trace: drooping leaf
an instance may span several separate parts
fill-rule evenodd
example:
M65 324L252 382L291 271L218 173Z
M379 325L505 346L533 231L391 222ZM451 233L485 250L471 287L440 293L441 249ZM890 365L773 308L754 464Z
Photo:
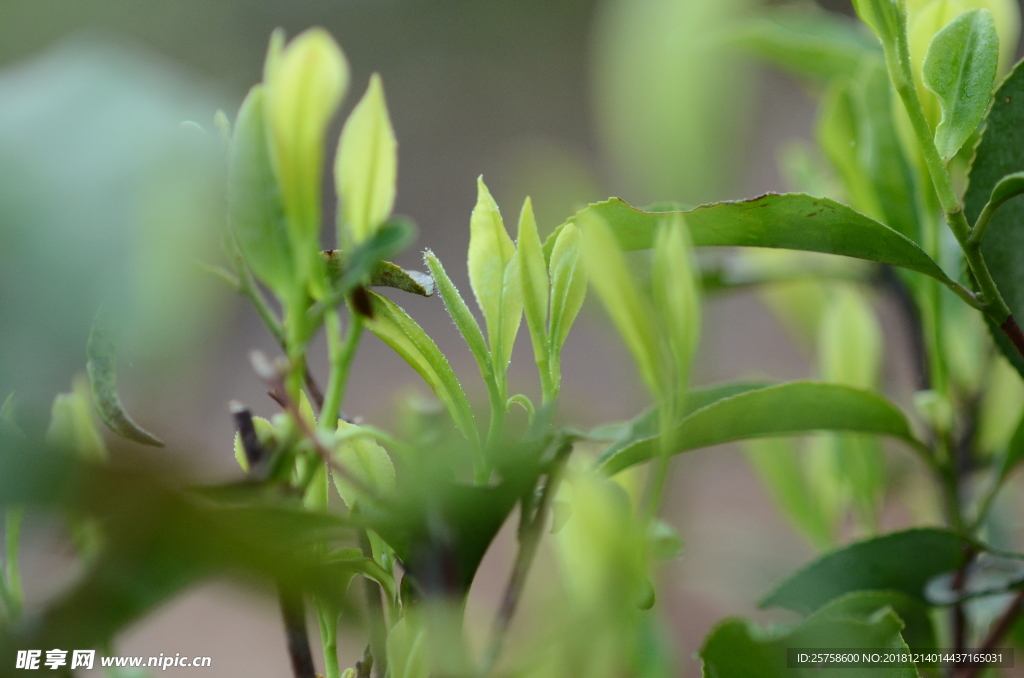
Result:
M547 326L549 287L548 274L531 202L528 197L521 212L517 240L517 247L524 309L535 355L539 359L546 356L548 351Z
M908 646L903 639L904 622L897 613L893 601L876 594L854 594L838 600L809 617L792 629L777 628L762 630L743 619L735 618L725 620L712 631L700 651L705 676L720 678L771 678L806 677L837 678L844 676L855 678L916 678L919 674L912 662L887 664L868 667L846 664L817 667L789 668L789 655L794 649L857 648L909 652Z
M553 354L559 352L566 339L585 298L587 283L585 268L581 259L581 239L579 231L575 224L569 224L562 228L557 237L553 241L549 264L549 274L551 282L551 308L549 326L549 332Z
M941 30L932 40L925 59L923 71L923 83L938 96L943 115L935 131L935 144L944 161L951 159L977 127L985 113L990 101L999 59L999 41L992 13L983 9L974 9L961 14Z
M975 223L1000 181L1008 175L1024 171L1024 156L1014 151L1024 143L1024 68L1019 63L998 88L986 119L984 132L976 150L969 173L969 182L964 199L964 211L969 223ZM1024 316L1024 234L1018 226L1024 221L1024 201L1010 198L995 212L983 238L982 252L994 280L1011 312L1018 320ZM1024 360L999 329L989 323L995 343L1018 371L1024 374Z
M905 441L916 449L921 445L914 437L903 413L889 401L873 393L840 385L811 382L793 382L747 391L719 400L689 414L676 423L674 454L737 440L778 436L787 436L818 431L838 431L866 433L889 436ZM618 442L602 455L599 461L605 472L612 474L658 455L658 435L648 436ZM639 430L638 434L642 436L649 431Z
M98 317L91 330L87 346L87 370L93 394L94 403L100 417L110 430L124 438L144 444L163 448L163 442L134 422L124 409L117 392L116 365L116 358L114 345L107 331L103 326L103 319Z
M925 602L925 585L933 577L959 568L964 562L972 542L949 530L933 528L907 530L856 543L826 555L794 575L779 586L759 604L763 607L782 607L804 613L810 613L834 599L853 591L884 590L899 591L914 599Z
M280 298L286 297L290 288L294 285L294 264L279 188L270 159L264 111L264 93L261 84L251 90L241 106L235 126L229 154L228 183L229 220L235 240L247 264L258 279L269 287Z
M433 341L405 311L383 296L369 292L374 316L366 321L367 328L386 343L420 374L443 403L462 434L471 441L477 440L478 434L471 409L465 394L447 360Z
M472 352L484 379L489 385L493 384L494 378L490 355L481 329L469 308L445 271L439 259L429 249L424 254L424 260L437 285L438 292L455 324Z
M789 249L834 254L890 264L926 274L949 286L956 285L921 248L900 233L846 206L826 198L817 198L804 194L769 194L750 200L714 203L683 212L695 246L738 246ZM672 213L647 213L630 206L620 199L613 198L603 202L593 204L572 218L573 223L588 214L600 215L607 222L623 250L629 251L652 248L657 222Z
M662 361L650 319L654 317L654 312L648 299L642 294L628 269L619 244L616 240L612 228L604 216L595 212L577 214L575 220L581 230L583 258L590 282L596 290L613 322L633 356L642 377L649 390L656 395L662 391Z
M432 296L434 287L433 280L429 275L416 271L408 271L384 259L396 254L405 248L413 238L415 230L411 222L403 218L392 218L380 225L370 237L352 249L351 254L338 250L323 251L325 270L332 287L332 292L337 295L346 295L359 285L386 286L422 296Z
M877 42L871 39L856 23L834 12L820 11L812 7L796 9L784 7L764 14L748 22L737 31L736 40L742 46L781 68L801 76L827 83L838 76L852 76L867 52L881 55Z
M380 75L372 74L366 94L351 113L342 131L335 163L335 178L338 196L341 200L338 243L358 243L368 238L373 232L390 214L395 200L397 173L397 143L388 113Z

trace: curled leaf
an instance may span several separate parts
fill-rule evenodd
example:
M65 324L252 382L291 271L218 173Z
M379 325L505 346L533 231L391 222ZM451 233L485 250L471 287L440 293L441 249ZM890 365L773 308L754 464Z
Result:
M126 412L117 394L116 363L114 345L101 323L99 319L92 326L87 347L88 362L87 368L95 405L100 417L110 430L124 438L144 444L163 448L163 442L137 424Z

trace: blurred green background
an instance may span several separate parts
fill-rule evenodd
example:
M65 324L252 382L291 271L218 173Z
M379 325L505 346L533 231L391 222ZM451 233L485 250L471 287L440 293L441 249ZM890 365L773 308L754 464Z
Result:
M154 456L188 468L200 479L235 477L227 402L235 397L264 415L274 411L245 358L251 348L274 349L254 313L185 261L215 260L219 210L215 111L222 107L232 118L247 89L259 80L269 33L281 25L292 35L313 24L327 27L345 51L354 72L345 111L360 97L371 72L381 72L399 145L398 212L412 216L420 228L417 247L437 251L459 288L468 289L464 261L477 175L484 175L508 219L531 194L544 233L584 204L615 194L635 204L669 200L692 204L786 189L776 169L777 150L793 137L811 139L815 106L793 81L740 56L725 40L726 30L759 6L749 0L0 0L0 387L22 393L28 415L45 423L46 405L84 366L85 335L100 300L113 298L122 323L122 397L139 420L170 444ZM666 516L686 540L687 555L664 570L659 604L682 675L700 674L692 655L714 621L734 612L765 619L753 602L812 552L778 516L736 449L687 455L675 463ZM281 676L287 673L287 656L273 601L249 597L231 586L213 583L171 604L123 637L121 653L211 655L207 676ZM752 376L791 378L809 375L810 362L751 293L711 299L696 378L700 383ZM566 417L585 425L633 414L643 405L642 388L600 313L584 312L564 354ZM413 372L373 340L357 356L347 411L387 425L398 391L421 388ZM61 529L44 521L25 547L29 604L57 590L75 574ZM447 354L472 393L482 396L471 357L436 299L402 300ZM482 629L489 620L513 549L507 529L485 563L468 612ZM886 385L905 402L913 369L902 360L906 340L891 308L880 308L891 355L885 367ZM535 390L528 340L522 331L512 373L513 390ZM545 590L544 560L530 583L534 596ZM898 513L883 518L890 528L907 524L913 517ZM322 349L314 350L313 371L326 368ZM197 122L208 134L178 127L185 118ZM416 247L399 261L420 268ZM357 658L362 649L352 644L344 659ZM831 2L829 8L850 12L846 2ZM529 597L519 624L529 625Z

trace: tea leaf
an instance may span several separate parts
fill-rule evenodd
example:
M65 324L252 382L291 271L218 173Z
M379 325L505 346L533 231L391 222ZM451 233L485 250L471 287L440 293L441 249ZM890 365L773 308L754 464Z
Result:
M282 37L275 38L267 57L264 80L264 103L270 136L271 158L280 187L293 255L296 259L297 272L305 281L319 263L320 203L324 140L326 130L348 87L349 68L343 53L329 33L321 28L310 28L286 45L281 47Z
M977 127L985 113L990 101L999 59L999 41L992 13L982 9L974 9L961 14L946 26L932 39L924 62L923 83L938 96L942 111L942 117L935 131L935 144L944 161L951 159Z
M372 74L366 94L351 113L342 131L335 162L335 178L338 195L341 201L339 225L339 243L359 243L369 237L391 212L395 198L397 175L397 144L387 109L380 75Z
M676 444L671 453L678 453L731 441L763 437L786 436L815 431L848 431L890 436L903 440L916 449L921 445L913 436L903 413L889 401L873 393L840 385L811 382L791 382L747 391L714 402L687 415L677 422L673 440ZM658 436L640 428L634 432L638 437L616 443L600 457L599 463L607 473L612 474L656 456L658 452Z
M899 33L906 30L906 12L903 0L853 0L853 5L857 14L871 29L880 40L885 47L894 49Z
M970 223L975 223L998 185L1005 176L1024 171L1024 157L1010 150L1024 146L1024 68L1019 63L998 88L985 121L985 129L976 150L969 173L969 181L964 200L964 212ZM1024 234L1018 226L1024 222L1024 200L1014 199L1006 202L993 214L985 233L981 246L986 263L999 290L1013 315L1018 318L1024 317ZM1003 354L1018 371L1024 374L1024 360L999 329L989 323L993 338Z
M969 540L949 530L933 528L907 530L859 542L825 555L781 584L760 603L760 607L782 607L804 613L810 613L836 598L853 591L882 590L898 591L925 604L925 587L928 581L937 575L955 570L963 564L967 550L973 544Z
M552 352L556 355L560 352L585 298L587 283L586 272L581 260L581 236L575 224L568 224L562 228L553 242L549 266L549 274L551 282L551 299L549 337L552 344Z
M369 292L374 317L365 320L367 328L386 343L420 374L444 405L461 433L469 440L476 442L478 435L469 402L447 360L423 329L403 310L385 297L373 292Z
M922 609L894 592L855 593L838 600L805 619L793 629L777 628L762 630L743 619L731 618L720 623L706 639L700 653L703 664L704 675L722 678L782 678L805 673L788 667L787 649L792 648L874 648L907 653L908 661L865 669L859 669L844 665L808 668L806 673L827 678L854 675L869 675L884 678L917 678L919 674L913 662L909 660L909 648L900 631L910 630L910 623L901 618L899 612L913 619L914 632L924 623L926 634L930 627L927 615Z
M547 268L530 199L528 197L521 211L517 239L517 249L519 256L519 266L525 314L535 356L546 359L548 351L547 327L549 284Z
M694 246L738 246L789 249L835 254L885 263L924 273L949 286L956 285L920 247L896 231L846 206L826 198L818 198L798 193L769 194L750 200L714 203L681 212L687 221ZM657 224L672 213L649 213L633 208L616 197L590 206L570 219L576 223L583 215L596 214L605 218L623 251L652 248Z
M229 221L237 243L247 264L258 279L269 287L280 298L287 297L289 289L294 285L294 263L279 189L270 160L264 112L264 94L262 86L258 85L251 89L239 111L230 148L228 178Z
M493 368L484 337L475 318L455 286L447 275L440 261L429 249L424 254L424 260L435 281L439 294L443 300L448 311L474 356L484 380L491 386L494 381Z
M504 326L507 310L504 305L506 275L515 253L515 247L505 228L498 208L481 177L478 181L478 199L471 216L468 267L471 286L486 323L489 347L493 357L496 370L504 374L502 356L510 356L504 350L507 330ZM509 303L514 303L514 299L509 299Z
M689 368L698 345L700 334L700 307L696 283L694 279L688 231L682 216L675 215L671 220L664 220L657 231L652 264L652 283L654 304L664 335L663 341L667 344L674 363L674 372L678 381L675 387L678 394L685 393L688 383Z
M95 406L100 417L110 430L124 438L144 444L163 448L164 443L134 422L125 410L117 394L116 359L114 346L106 330L102 326L102 319L97 319L91 330L87 346L87 368Z
M765 14L748 22L737 31L735 39L742 46L778 67L801 76L825 82L831 81L838 76L852 76L866 54L881 54L877 43L864 33L856 22L836 13L804 8L796 9L786 7Z
M339 443L333 454L335 461L369 488L384 496L390 496L395 490L395 469L387 452L370 437L361 437L344 440ZM342 475L336 472L331 473L335 486L349 509L353 509L358 501L366 498L360 496L360 491ZM339 420L337 432L343 435L347 431L356 430L360 427Z
M636 361L641 375L649 390L657 396L662 392L662 367L659 352L650 320L656 316L647 298L642 296L626 265L620 246L604 217L596 212L585 212L578 215L576 219L583 236L582 251L589 279L602 301L609 315Z
M71 392L57 395L53 403L50 422L46 435L47 443L75 452L83 459L93 461L104 461L108 456L108 451L94 423L92 399L90 395L90 386L85 378L80 375L74 379Z

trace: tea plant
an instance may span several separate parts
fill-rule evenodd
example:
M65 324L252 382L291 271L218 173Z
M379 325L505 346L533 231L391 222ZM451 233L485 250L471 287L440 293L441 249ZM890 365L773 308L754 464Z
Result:
M2 662L27 647L109 648L116 633L193 582L224 572L276 588L294 675L315 675L307 612L315 614L327 678L481 675L670 675L673 663L655 617L654 561L679 554L680 539L658 516L672 455L732 441L749 441L751 458L795 525L823 550L836 548L852 515L858 536L876 535L887 472L879 438L890 438L915 455L944 497L946 525L877 536L832 551L776 588L762 603L806 615L799 624L762 631L739 619L714 628L700 653L708 676L784 676L787 648L991 649L1000 644L1023 604L1021 557L986 540L986 520L998 492L1024 454L1024 424L1010 432L1021 411L985 378L993 371L1015 384L996 353L1024 368L1017 221L1024 166L1018 151L1024 76L1015 68L996 89L996 73L1012 52L1017 16L1002 4L969 10L949 0L908 8L892 0L860 0L856 9L878 38L827 14L778 13L743 28L740 41L824 86L818 140L842 188L821 186L821 171L792 172L812 193L769 194L752 200L643 211L614 198L579 211L542 241L529 198L520 210L515 241L482 179L470 220L469 279L482 324L430 249L423 252L427 274L405 270L387 261L411 243L412 222L393 214L398 149L377 75L344 124L333 163L337 249L322 251L321 191L327 128L349 86L348 62L331 37L320 29L271 38L262 80L247 95L233 123L217 114L227 161L225 265L207 267L251 302L280 348L280 356L252 353L252 367L281 411L267 420L234 402L235 450L245 481L218 487L179 486L153 472L111 463L92 411L114 432L139 444L162 444L128 417L117 393L109 319L100 312L89 342L88 378L56 398L46 439L21 432L11 397L3 408L0 494L7 512ZM694 389L689 378L700 332L700 290L762 284L778 312L817 329L821 381L741 382ZM585 431L563 423L558 411L562 349L590 286L631 354L653 404L631 421ZM43 608L24 611L18 567L19 528L24 510L56 510L66 515L84 569L76 582ZM352 365L366 331L377 336L422 377L438 404L412 399L393 423L374 425L343 414ZM882 340L864 289L874 281L897 295L915 332L921 374L914 420L877 391ZM482 650L465 642L464 609L477 569L500 527L517 513L517 555ZM478 366L489 402L478 412L439 347L398 302L370 287L440 298ZM562 582L531 629L506 642L532 565L548 529ZM508 368L523 315L538 371L540 397L509 392ZM727 253L724 266L694 263L693 247L764 248L837 255L861 262ZM359 621L367 647L362 661L343 670L337 653L339 620ZM324 382L311 372L306 353L322 329L331 366ZM903 658L871 674L910 676L938 670ZM970 599L1009 595L993 622ZM816 433L804 451L788 438ZM815 160L806 153L789 164L797 171ZM975 665L957 668L959 676L978 675ZM823 195L842 192L852 207Z

